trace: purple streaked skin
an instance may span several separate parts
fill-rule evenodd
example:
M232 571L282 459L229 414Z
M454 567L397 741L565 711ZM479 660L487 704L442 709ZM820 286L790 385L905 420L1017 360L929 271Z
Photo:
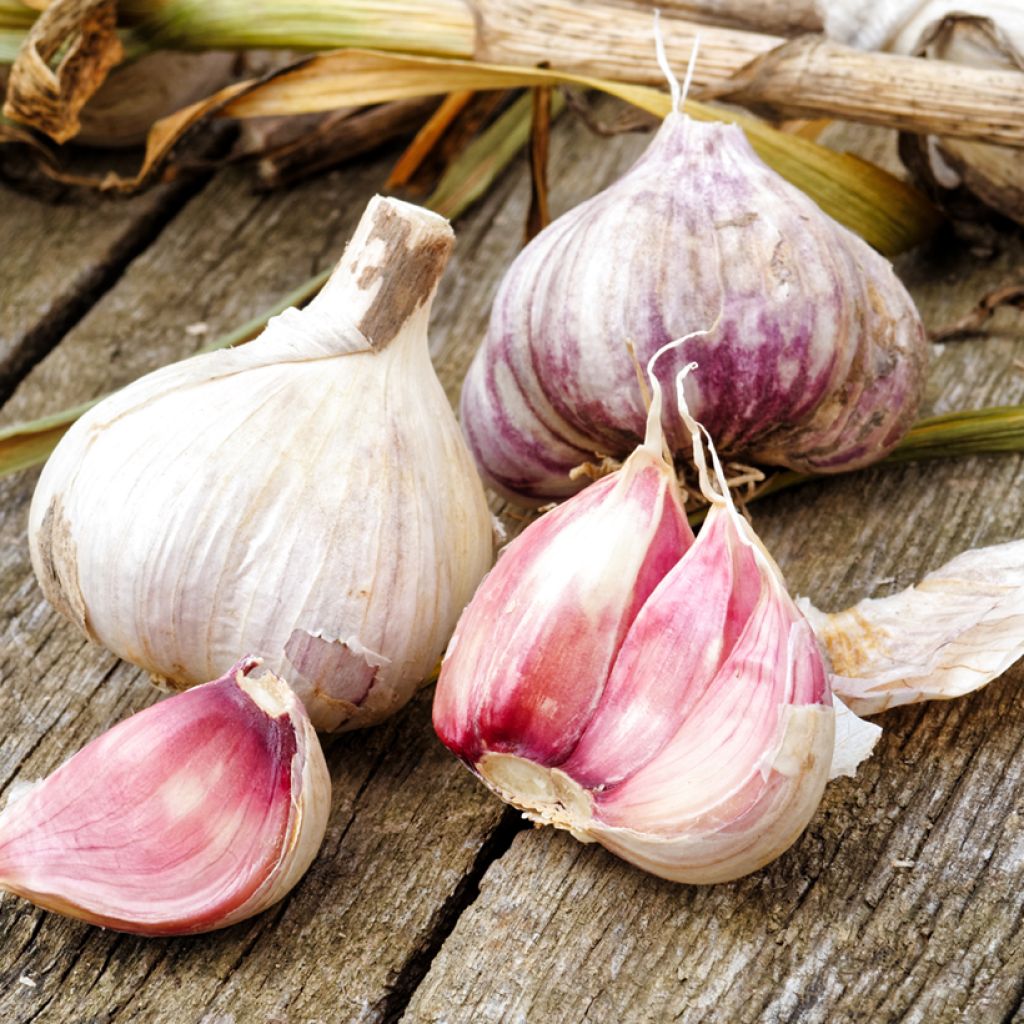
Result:
M534 501L568 496L586 482L567 478L571 468L600 454L624 457L643 438L646 412L627 342L632 342L642 366L664 343L718 323L708 337L693 337L658 361L658 377L667 383L691 360L701 371L686 381L686 397L696 418L707 426L723 455L806 471L837 472L870 464L890 451L913 422L923 389L928 349L922 324L910 298L886 261L761 162L736 126L700 123L670 114L646 153L619 182L552 223L514 261L495 298L488 334L467 376L462 395L462 425L485 477L503 493ZM684 457L690 444L673 399L668 395L662 419L672 451Z

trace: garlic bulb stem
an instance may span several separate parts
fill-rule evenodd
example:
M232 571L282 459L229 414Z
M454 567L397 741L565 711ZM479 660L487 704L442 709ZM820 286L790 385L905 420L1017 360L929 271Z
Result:
M692 371L698 369L698 363L692 361L678 371L675 382L677 407L681 418L692 436L694 463L698 471L698 478L703 496L713 505L722 505L735 514L735 507L732 496L732 490L729 485L711 436L705 428L692 417L685 397L684 382ZM713 487L710 479L704 445L705 440L712 460L718 485L717 492Z
M695 37L691 50L690 67L688 71L686 87L681 89L680 84L674 73L668 60L665 48L664 37L660 27L661 12L659 8L654 10L654 34L656 57L658 64L670 87L671 105L671 110L676 113L682 109L682 104L688 92L690 72L695 61L699 36Z
M445 218L424 208L396 200L384 200L377 197L369 206L334 273L308 307L318 315L336 316L341 309L374 350L380 351L392 341L414 316L426 314L454 245L454 234Z

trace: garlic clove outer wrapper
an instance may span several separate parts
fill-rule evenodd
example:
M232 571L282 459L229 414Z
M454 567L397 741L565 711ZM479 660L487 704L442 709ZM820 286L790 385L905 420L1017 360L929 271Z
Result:
M848 609L831 614L820 611L804 598L799 602L830 658L833 689L856 715L874 715L892 707L925 701L953 699L984 687L1024 656L1024 540L967 550L907 589L886 597L864 599Z
M302 704L286 684L271 674L249 677L259 660L246 657L224 677L173 696L126 719L79 751L47 778L14 796L0 815L0 886L46 909L117 930L157 936L204 932L242 921L276 903L296 885L316 855L324 835L330 808L331 783L319 742Z
M674 112L667 117L646 152L619 182L555 220L519 254L499 286L485 339L467 375L461 398L463 427L482 473L500 491L524 503L563 498L581 489L586 481L568 474L597 453L622 458L644 437L646 413L628 341L642 366L671 339L691 336L661 363L664 381L694 360L702 371L686 380L686 402L725 456L804 471L835 472L866 466L891 450L913 422L923 389L929 348L920 316L889 263L764 164L735 125L696 122ZM676 403L668 396L662 421L671 452L685 457L691 442Z
M708 883L733 879L757 869L784 851L806 826L817 807L832 765L835 723L825 664L813 631L785 589L780 572L744 519L718 496L696 542L677 549L677 558L652 589L631 588L640 572L611 592L600 589L594 563L613 564L646 533L614 508L628 491L619 478L636 474L635 460L655 461L646 442L620 469L533 524L509 545L463 614L440 672L433 721L440 737L490 788L533 820L567 829L581 841L597 841L643 869L679 882ZM531 670L535 631L520 631L519 623L545 619L557 630L563 674ZM560 721L561 693L573 692L573 728L550 729L546 714ZM610 657L593 658L594 634L603 630ZM592 543L559 545L560 534L594 537ZM516 699L524 691L531 696L528 715ZM589 610L588 629L580 628L579 608ZM625 617L626 629L607 631Z
M29 529L33 566L46 597L92 639L176 687L193 685L227 671L239 650L250 650L295 687L318 729L335 730L373 724L399 709L435 668L460 612L493 560L492 521L478 476L430 360L426 332L432 298L454 241L445 219L407 203L376 197L370 204L330 281L309 306L274 317L260 337L237 349L200 355L149 374L95 407L71 428L45 466L32 503Z

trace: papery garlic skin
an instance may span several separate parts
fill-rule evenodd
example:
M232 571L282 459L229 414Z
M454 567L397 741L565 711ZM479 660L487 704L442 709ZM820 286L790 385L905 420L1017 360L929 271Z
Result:
M804 471L829 472L858 468L886 455L911 425L923 391L927 356L925 332L911 300L887 261L759 160L738 126L696 122L674 112L668 116L645 154L621 180L553 222L522 251L504 278L495 300L486 338L471 367L462 392L462 420L471 449L486 478L505 493L529 501L566 497L586 483L567 474L598 454L624 457L644 435L646 412L627 341L642 364L670 340L717 322L715 329L668 354L661 369L665 380L693 359L702 372L686 381L686 401L725 455ZM667 401L662 422L674 454L685 454L691 441L672 400Z
M269 674L246 679L259 661L245 658L225 677L167 699L127 719L82 749L47 778L11 801L0 815L0 886L50 910L110 928L147 935L176 935L203 932L240 922L279 901L302 877L320 848L329 816L331 785L320 744L300 701L284 682Z
M735 508L715 506L694 544L684 546L654 587L630 588L640 574L621 578L617 590L598 587L603 574L589 575L593 563L612 564L648 530L631 526L615 507L641 460L656 462L645 443L619 470L532 525L508 547L463 614L441 669L433 721L439 735L497 794L534 820L564 828L583 841L596 840L632 863L669 880L697 883L723 882L757 869L783 852L805 828L821 798L831 767L835 725L825 666L812 630L788 595L774 562ZM532 631L520 631L519 623L546 617L561 647L560 663L581 667L570 688L560 676L532 671ZM558 544L559 535L592 525L603 541L584 547ZM576 625L579 607L594 609L590 629L605 632L602 658L593 659L593 633ZM561 723L566 692L572 693L573 728L552 727L546 715ZM608 631L604 616L625 616L627 628ZM523 714L523 693L529 693L529 713Z
M332 278L310 306L275 317L258 339L238 349L201 355L150 374L96 406L72 427L45 466L33 500L29 527L33 564L46 597L91 638L175 686L193 685L227 670L240 650L251 650L294 686L318 729L344 729L373 724L397 710L433 671L459 614L493 559L492 523L484 492L429 356L426 331L432 297L454 241L444 218L407 203L373 199Z
M830 659L833 687L855 713L869 716L900 705L924 701L952 699L981 689L1024 656L1024 539L965 551L909 588L886 597L865 599L845 610L828 615L802 599L800 603Z

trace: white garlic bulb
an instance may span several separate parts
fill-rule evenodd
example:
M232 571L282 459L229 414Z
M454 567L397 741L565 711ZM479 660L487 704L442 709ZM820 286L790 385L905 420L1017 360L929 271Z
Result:
M436 666L459 613L493 560L492 523L484 492L429 357L426 330L432 298L454 241L445 219L410 204L377 197L370 204L329 283L305 310L290 309L270 322L260 338L239 349L201 355L150 374L96 406L67 433L42 472L29 517L33 565L46 597L92 639L175 686L189 686L220 675L245 651L261 657L269 670L290 680L320 730L370 725L401 707Z

